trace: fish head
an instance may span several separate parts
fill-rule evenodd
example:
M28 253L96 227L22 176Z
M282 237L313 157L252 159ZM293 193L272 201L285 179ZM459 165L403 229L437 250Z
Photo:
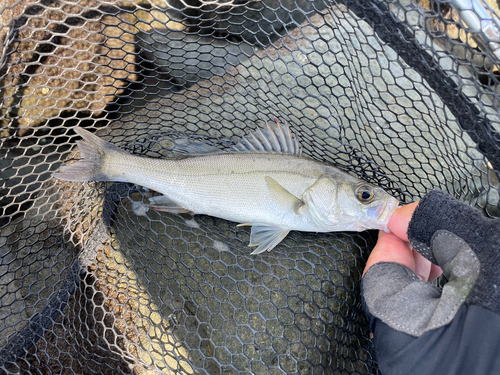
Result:
M388 231L387 226L391 216L398 206L399 201L380 188L360 180L356 180L345 182L340 182L332 176L327 175L321 177L305 191L302 197L312 219L321 231L361 231L371 229L376 229Z

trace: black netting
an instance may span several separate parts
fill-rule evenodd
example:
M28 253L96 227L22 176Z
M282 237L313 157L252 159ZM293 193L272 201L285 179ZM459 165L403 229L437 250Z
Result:
M45 0L34 2L3 0L2 7L0 76L2 93L0 231L0 373L42 373L323 374L378 373L368 329L360 304L359 283L365 261L377 238L374 232L321 234L293 232L270 253L250 256L248 229L214 217L158 212L144 206L152 194L139 186L122 183L67 183L50 177L62 162L75 157L76 126L81 126L135 154L166 158L179 138L227 149L248 131L276 117L296 130L306 155L334 165L384 188L405 203L420 198L430 189L442 189L479 208L488 216L500 216L498 172L500 168L498 58L496 2L473 1L475 7L462 9L457 2L396 0L331 2L315 0L211 1L188 0L82 1ZM474 16L485 28L475 28ZM485 9L480 20L478 4Z

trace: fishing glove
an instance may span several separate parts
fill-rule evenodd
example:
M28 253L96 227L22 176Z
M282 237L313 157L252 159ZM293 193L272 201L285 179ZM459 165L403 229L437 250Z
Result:
M443 192L433 191L426 195L420 202L414 212L408 228L408 237L413 248L433 263L439 265L448 281L442 289L420 279L408 268L398 263L388 262L377 263L368 269L362 281L363 304L374 336L375 355L383 374L500 374L500 219L485 218L480 211L458 201Z

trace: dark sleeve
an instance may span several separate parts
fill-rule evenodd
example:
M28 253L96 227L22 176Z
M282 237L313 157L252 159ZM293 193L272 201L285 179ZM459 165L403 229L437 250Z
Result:
M443 375L487 375L500 374L500 316L484 308L476 306L461 306L454 320L447 326L428 332L417 338L395 330L379 320L369 315L371 329L374 334L375 355L380 367L382 375L414 375L438 374Z

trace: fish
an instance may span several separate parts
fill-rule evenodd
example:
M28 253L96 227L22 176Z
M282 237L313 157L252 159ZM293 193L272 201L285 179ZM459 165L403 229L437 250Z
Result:
M149 198L149 207L168 212L202 214L229 220L243 226L251 226L249 247L256 247L252 254L258 254L276 247L291 231L314 232L360 231L375 229L388 231L387 223L400 202L381 188L353 176L329 164L315 160L302 154L302 147L287 123L283 125L275 118L276 125L269 124L245 135L228 152L212 147L200 147L199 152L193 147L190 154L184 157L156 158L133 155L102 139L85 129L76 126L75 132L84 139L77 142L80 158L72 164L62 166L52 176L57 179L76 182L93 181L108 181L133 183L157 192L162 195Z

